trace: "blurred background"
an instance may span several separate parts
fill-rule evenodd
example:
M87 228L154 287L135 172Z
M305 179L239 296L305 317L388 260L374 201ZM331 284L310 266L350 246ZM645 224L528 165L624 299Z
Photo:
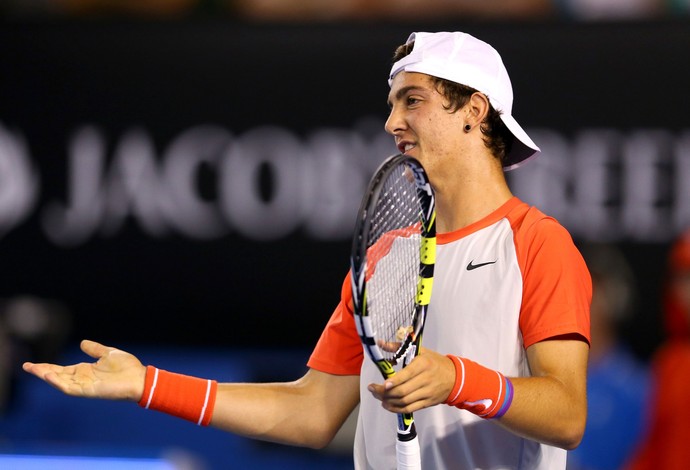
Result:
M510 73L515 93L513 113L543 150L543 155L508 176L515 194L561 221L588 254L592 268L599 259L602 279L612 276L622 287L609 289L601 310L613 321L593 321L593 337L616 347L631 372L619 381L639 387L636 422L621 425L611 402L621 403L615 384L590 390L604 435L616 435L615 426L635 429L601 455L593 438L571 459L571 469L621 468L645 433L647 395L654 389L650 363L666 337L662 300L669 247L690 225L690 66L690 1L681 0L0 0L0 468L154 468L159 469L296 468L351 468L351 427L325 451L309 451L250 441L120 403L92 402L66 397L21 371L22 361L82 362L78 340L88 338L129 350L147 363L184 373L230 381L292 380L303 374L307 358L337 302L348 265L349 241L357 208L370 173L395 147L382 128L387 114L387 79L392 52L413 31L463 30L497 47ZM593 353L593 361L606 355L603 347Z

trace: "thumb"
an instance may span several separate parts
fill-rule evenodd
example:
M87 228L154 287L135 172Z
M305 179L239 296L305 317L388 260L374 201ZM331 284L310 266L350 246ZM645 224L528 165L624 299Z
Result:
M105 346L97 342L85 339L81 342L80 346L81 350L92 358L99 359L107 354L111 348Z

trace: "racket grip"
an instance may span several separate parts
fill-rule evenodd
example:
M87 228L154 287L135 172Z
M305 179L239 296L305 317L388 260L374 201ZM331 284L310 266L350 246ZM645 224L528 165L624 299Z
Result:
M421 470L421 457L418 436L408 441L402 441L398 439L396 444L397 466L397 470Z

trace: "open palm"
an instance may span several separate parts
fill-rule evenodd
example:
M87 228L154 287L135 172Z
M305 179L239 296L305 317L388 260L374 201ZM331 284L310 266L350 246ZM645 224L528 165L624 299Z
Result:
M81 363L67 366L45 363L40 364L27 362L23 366L24 370L42 379L49 384L68 395L95 398L139 401L143 392L146 369L138 359L130 353L92 341L85 340L80 344L82 351L98 361L91 363Z

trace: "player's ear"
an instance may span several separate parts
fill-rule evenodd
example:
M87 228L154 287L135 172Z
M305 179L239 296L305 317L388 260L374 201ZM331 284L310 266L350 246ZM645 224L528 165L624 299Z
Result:
M489 113L490 105L488 98L482 93L476 92L470 97L466 106L468 114L467 118L469 124L473 127L483 122Z

